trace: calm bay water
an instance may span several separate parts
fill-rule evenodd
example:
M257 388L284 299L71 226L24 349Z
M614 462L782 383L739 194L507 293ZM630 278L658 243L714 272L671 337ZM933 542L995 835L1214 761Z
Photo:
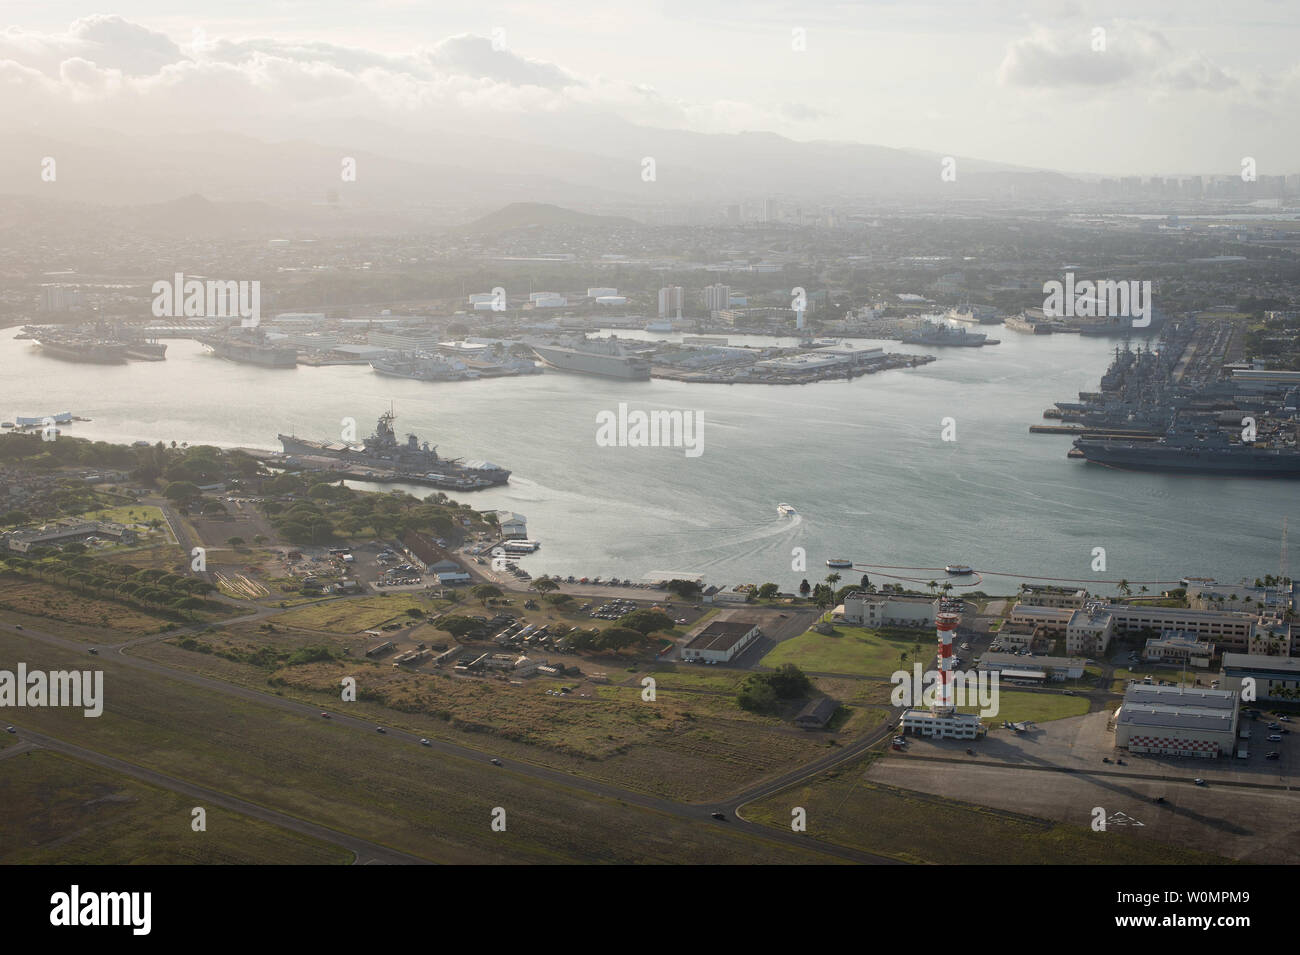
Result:
M415 432L448 456L485 458L515 471L509 487L461 495L476 508L501 507L522 513L543 549L523 564L532 572L629 577L699 576L718 584L773 580L787 587L826 576L827 557L846 557L862 564L938 569L888 572L929 581L954 562L1009 576L986 576L983 589L1007 593L1018 579L1045 577L1091 582L1097 592L1114 593L1113 581L1173 581L1189 573L1230 582L1277 572L1282 517L1300 533L1300 483L1122 473L1066 459L1069 438L1028 434L1045 407L1096 387L1115 343L1069 336L1026 337L997 327L1002 344L976 350L881 343L890 351L936 354L940 360L924 367L804 386L708 385L664 381L624 382L551 372L527 378L436 384L379 377L364 365L270 370L220 361L191 341L171 341L166 362L103 366L69 363L43 355L34 343L14 340L17 328L0 332L0 418L69 411L94 420L69 426L71 435L122 442L143 439L278 449L277 432L337 440L343 417L355 418L362 437L392 400L400 433ZM621 401L634 410L677 409L703 414L703 455L691 458L674 448L601 448L595 442L597 412L616 411ZM792 549L806 549L807 572L792 571ZM943 418L955 418L956 442L941 441ZM1106 572L1091 571L1096 546L1106 548ZM792 503L800 517L778 518L777 503ZM840 571L848 582L863 571Z

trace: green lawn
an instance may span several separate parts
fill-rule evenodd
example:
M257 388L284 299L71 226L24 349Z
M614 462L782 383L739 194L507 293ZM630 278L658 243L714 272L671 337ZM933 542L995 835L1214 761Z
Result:
M430 609L431 603L407 595L395 593L391 596L366 596L328 600L293 609L275 617L275 623L280 626L340 633L358 633L400 618L405 624L413 621L404 612L409 608Z
M776 667L786 663L795 664L805 671L887 676L900 669L909 669L915 661L929 667L935 653L935 638L933 632L920 630L913 631L893 629L877 630L860 627L837 625L835 635L825 635L812 630L780 644L761 661L764 666ZM900 663L901 653L907 653L906 662ZM919 643L920 657L914 649Z
M991 729L1000 727L1002 719L1017 723L1028 719L1039 723L1086 714L1089 710L1089 702L1084 696L1068 696L1058 693L1014 691L1000 689L998 701L999 711L995 716L984 717ZM958 707L962 712L977 712L979 707Z

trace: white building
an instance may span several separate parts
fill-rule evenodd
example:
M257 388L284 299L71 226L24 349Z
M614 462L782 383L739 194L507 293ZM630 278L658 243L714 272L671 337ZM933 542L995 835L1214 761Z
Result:
M1213 758L1234 751L1239 713L1237 692L1223 690L1132 684L1126 690L1124 702L1114 715L1116 746L1137 753Z
M987 671L1030 670L1041 670L1053 680L1079 679L1084 675L1086 663L1084 658L1048 656L1023 656L1010 653L987 652L979 658L979 669Z
M618 296L618 289L610 287L588 287L586 294L588 298L598 299L603 297Z
M982 734L983 727L978 714L957 712L953 710L940 709L935 712L925 709L909 709L904 712L900 720L899 727L902 732L925 737L956 739L974 739Z
M1209 666L1215 652L1215 644L1200 639L1194 634L1176 631L1164 631L1160 637L1147 638L1142 655L1146 661L1188 665L1199 668L1205 668Z
M729 662L757 639L761 634L758 625L748 621L713 621L682 647L681 656L684 661L696 660L720 662Z
M1103 609L1103 605L1094 603L1073 611L1066 627L1066 652L1071 655L1100 656L1107 652L1114 630L1113 617Z
M1013 624L1033 629L1042 626L1050 636L1060 636L1065 634L1074 611L1064 608L1051 608L1017 603L1012 609L1006 620Z
M844 619L846 623L869 627L891 626L914 627L928 627L933 625L939 609L939 600L921 597L893 596L870 592L857 591L846 595L844 602Z
M680 318L684 304L684 289L678 286L660 288L658 295L658 317L663 318Z
M1226 653L1222 656L1222 689L1241 693L1243 682L1248 678L1254 681L1254 695L1256 700L1295 700L1295 694L1300 693L1300 658Z

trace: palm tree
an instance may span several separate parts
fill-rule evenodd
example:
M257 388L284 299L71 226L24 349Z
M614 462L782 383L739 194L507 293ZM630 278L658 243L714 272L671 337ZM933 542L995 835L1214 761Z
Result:
M833 588L835 584L840 581L841 577L838 573L831 573L825 578L827 583Z
M1122 579L1118 584L1116 588L1119 593L1126 597L1131 596L1132 591L1127 579Z
M931 592L932 596L938 586L938 582L936 580L932 580L928 582L927 586Z

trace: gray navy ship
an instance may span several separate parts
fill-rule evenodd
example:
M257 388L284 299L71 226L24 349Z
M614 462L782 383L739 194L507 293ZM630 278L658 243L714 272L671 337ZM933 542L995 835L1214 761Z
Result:
M651 376L651 363L648 358L627 350L616 338L585 341L575 346L543 345L531 345L532 349L547 366L562 371L632 380L649 380Z
M1292 447L1271 447L1233 443L1217 435L1172 434L1156 441L1112 440L1093 438L1079 438L1074 441L1074 447L1087 461L1119 469L1129 470L1209 475L1300 478L1300 449Z
M465 462L460 459L445 459L439 456L436 447L420 441L416 434L408 434L405 444L399 441L394 429L395 414L391 409L379 417L375 432L366 438L360 448L345 444L301 439L291 435L277 435L285 454L327 458L346 463L352 474L365 479L389 479L459 490L472 490L508 483L511 472L487 461Z
M998 344L998 340L989 340L986 334L972 331L964 327L956 328L941 322L926 319L918 329L905 335L901 341L906 344L969 347L979 347L989 344Z

